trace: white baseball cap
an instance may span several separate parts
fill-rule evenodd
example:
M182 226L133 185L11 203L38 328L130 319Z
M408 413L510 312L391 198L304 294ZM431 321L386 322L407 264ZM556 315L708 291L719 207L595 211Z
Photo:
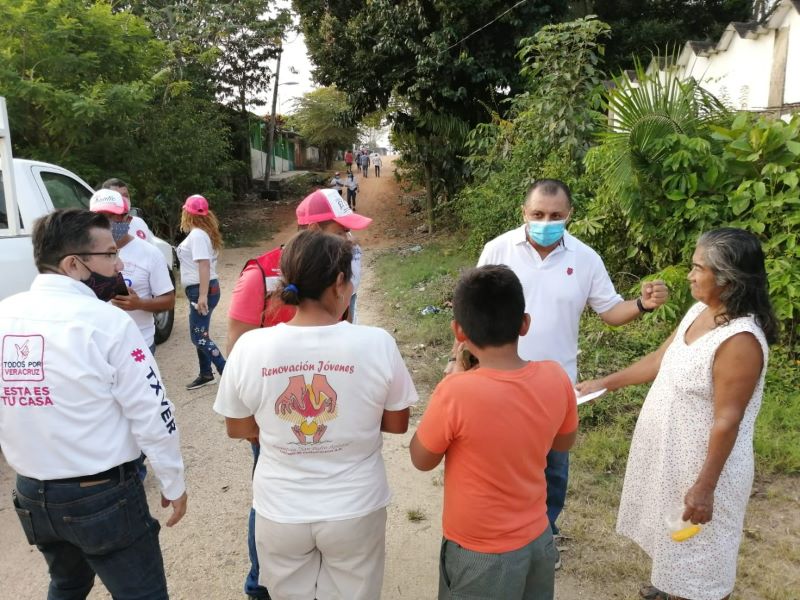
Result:
M123 196L117 190L106 189L102 189L97 191L91 196L89 206L90 211L94 212L109 213L119 215L127 214L129 211L129 207Z

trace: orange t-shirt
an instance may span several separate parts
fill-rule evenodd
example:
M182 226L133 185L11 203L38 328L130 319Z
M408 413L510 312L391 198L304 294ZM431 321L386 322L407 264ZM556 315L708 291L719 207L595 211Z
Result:
M567 434L576 430L578 425L576 398L572 384L566 372L555 361L528 362L525 367L511 371L482 368L448 376L436 387L417 431L417 438L430 453L445 453L445 471L443 525L444 537L470 550L487 553L509 552L521 548L542 534L547 527L545 470L547 455L557 434Z

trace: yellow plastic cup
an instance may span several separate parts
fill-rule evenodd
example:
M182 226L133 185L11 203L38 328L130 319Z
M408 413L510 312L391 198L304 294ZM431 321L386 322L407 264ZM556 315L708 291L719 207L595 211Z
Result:
M701 526L697 524L691 524L691 522L688 526L676 531L672 531L670 535L671 539L676 542L683 542L693 537L700 532Z
M670 538L676 542L683 542L689 540L700 532L702 528L701 525L692 523L689 521L683 521L684 506L679 506L672 510L666 517L666 523L670 533Z

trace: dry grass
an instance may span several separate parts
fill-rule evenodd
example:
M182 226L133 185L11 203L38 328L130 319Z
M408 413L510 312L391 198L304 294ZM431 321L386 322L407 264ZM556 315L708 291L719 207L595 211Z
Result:
M579 461L571 470L568 503L559 525L569 538L559 543L564 549L562 556L564 573L577 579L588 589L602 590L601 598L635 598L638 588L649 581L650 559L633 543L615 533L616 516L622 484L622 476L617 474L598 475L581 470ZM733 598L737 600L800 600L800 487L796 477L783 476L757 482L748 508L743 539L739 555L737 583Z
M407 517L410 522L417 523L427 520L427 517L424 512L420 509L409 509L406 513Z

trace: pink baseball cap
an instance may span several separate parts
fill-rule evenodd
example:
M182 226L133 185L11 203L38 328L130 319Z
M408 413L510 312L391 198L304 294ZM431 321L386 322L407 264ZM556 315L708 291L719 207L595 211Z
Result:
M356 230L364 229L371 223L372 219L353 212L347 203L335 189L320 189L311 193L298 205L296 212L298 225L305 225L329 221L333 221L349 229Z
M196 194L188 197L183 205L183 209L190 214L203 216L208 215L209 211L208 201L202 195Z
M109 213L119 215L127 214L129 211L129 207L123 196L115 190L107 189L102 189L95 192L90 198L89 209L93 212Z

